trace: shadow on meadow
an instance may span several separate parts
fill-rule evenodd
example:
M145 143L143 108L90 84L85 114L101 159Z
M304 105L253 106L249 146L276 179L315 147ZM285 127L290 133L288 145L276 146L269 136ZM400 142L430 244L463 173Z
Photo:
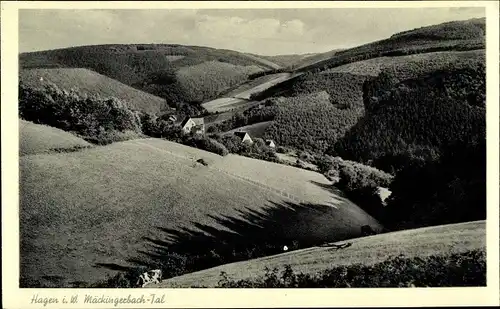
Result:
M224 264L277 254L284 252L284 245L289 251L360 236L362 223L358 225L345 218L346 214L340 209L327 205L311 204L297 204L289 202L276 203L270 201L268 206L259 210L247 208L232 216L209 215L217 225L206 225L194 222L190 228L173 229L162 227L156 227L153 233L156 237L143 237L147 249L139 251L137 256L126 261L136 266L121 266L116 264L100 263L95 266L127 273L128 282L138 277L139 272L148 269L162 269L164 279ZM349 202L341 198L338 202Z

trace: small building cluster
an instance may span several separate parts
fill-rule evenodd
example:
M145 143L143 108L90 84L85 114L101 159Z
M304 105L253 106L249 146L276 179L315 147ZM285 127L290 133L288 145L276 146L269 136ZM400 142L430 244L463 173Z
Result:
M199 134L204 134L205 132L205 128L204 119L202 118L195 118L187 117L181 124L182 129L186 134L190 133Z
M191 133L196 134L205 134L205 127L204 118L198 118L186 117L180 124L182 131L187 134ZM242 143L245 142L252 144L254 143L248 132L242 131L238 131L233 134L240 139ZM273 140L268 140L264 141L268 147L275 148L276 146ZM172 116L168 119L173 122L176 122L176 116Z

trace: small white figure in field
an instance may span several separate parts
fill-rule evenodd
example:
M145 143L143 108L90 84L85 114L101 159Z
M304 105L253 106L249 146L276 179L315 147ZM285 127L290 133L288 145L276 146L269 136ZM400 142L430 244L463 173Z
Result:
M288 247L285 245L283 248L284 251L288 251Z
M40 77L40 81L43 81L43 77Z

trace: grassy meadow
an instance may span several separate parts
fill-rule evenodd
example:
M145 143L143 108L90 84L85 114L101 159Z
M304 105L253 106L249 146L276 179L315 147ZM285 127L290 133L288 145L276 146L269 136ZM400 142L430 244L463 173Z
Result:
M83 148L92 147L92 145L84 140L72 134L62 130L45 125L35 124L31 122L19 119L19 154L20 156L53 152L61 152L77 150Z
M273 239L294 239L304 241L329 241L359 235L361 225L370 224L378 229L378 223L354 204L324 188L329 183L322 175L277 164L231 155L223 158L214 154L162 140L148 139L116 143L106 146L69 153L22 156L20 162L21 285L52 287L71 287L104 279L107 274L139 265L152 267L159 264L158 257L147 254L154 251L154 240L173 241L182 242L182 233L229 231L243 226L229 223L237 219L252 225L247 218L257 215L267 221L276 219L276 212L288 214L290 219L272 233L268 231L261 235L253 235L255 241L260 242L272 235ZM297 204L300 199L318 207L296 206L301 209L299 218L297 211L281 205L287 202ZM194 161L201 157L209 163L206 167Z
M57 85L59 88L68 90L75 89L79 94L98 95L105 98L110 97L115 97L125 102L129 108L155 114L162 112L169 109L164 99L136 89L110 78L87 69L79 68L53 68L49 69L25 69L20 71L20 83L33 88L41 88L44 84L51 83Z
M474 250L485 251L486 242L485 220L465 223L432 227L376 235L348 240L353 245L347 248L337 250L331 247L313 247L289 252L267 257L220 266L194 273L172 278L164 281L159 285L150 287L218 287L221 272L225 273L230 280L256 279L264 275L266 267L270 269L276 268L281 269L283 265L290 265L295 272L313 275L335 266L346 266L358 264L369 266L402 255L409 258L416 257L424 258L428 256L437 255L445 256L456 253L462 253Z

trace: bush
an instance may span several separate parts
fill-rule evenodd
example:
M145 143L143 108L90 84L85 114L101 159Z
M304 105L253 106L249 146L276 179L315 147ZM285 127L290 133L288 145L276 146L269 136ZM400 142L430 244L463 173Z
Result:
M122 140L132 132L139 134L141 133L141 120L138 112L132 111L122 102L115 98L103 99L97 96L83 96L74 91L60 90L56 85L48 84L42 89L29 88L22 85L19 86L19 114L21 118L35 123L44 124L64 130L74 132L79 135L88 140L98 144L105 144L111 142L115 139Z
M227 148L221 143L216 140L203 136L194 136L192 137L187 139L184 144L191 146L211 152L224 156L228 154L229 152Z
M446 255L434 255L422 258L418 257L409 258L401 256L370 266L359 264L335 267L323 271L315 275L299 273L295 273L290 265L285 265L280 276L278 269L265 268L265 275L256 279L232 280L223 272L217 287L226 288L357 288L367 287L371 288L380 287L451 287L486 286L486 259L485 252L481 250L473 250L465 252Z
M320 172L333 181L337 181L336 186L344 192L346 196L373 217L381 221L384 219L385 213L384 204L379 196L378 187L388 187L393 180L393 176L375 168L351 161L343 160L339 157L319 156L314 160Z
M91 143L99 145L105 145L110 144L115 142L119 142L129 140L143 138L144 136L134 131L127 130L123 132L114 130L112 131L102 131L93 136L89 137L84 137L85 140Z

